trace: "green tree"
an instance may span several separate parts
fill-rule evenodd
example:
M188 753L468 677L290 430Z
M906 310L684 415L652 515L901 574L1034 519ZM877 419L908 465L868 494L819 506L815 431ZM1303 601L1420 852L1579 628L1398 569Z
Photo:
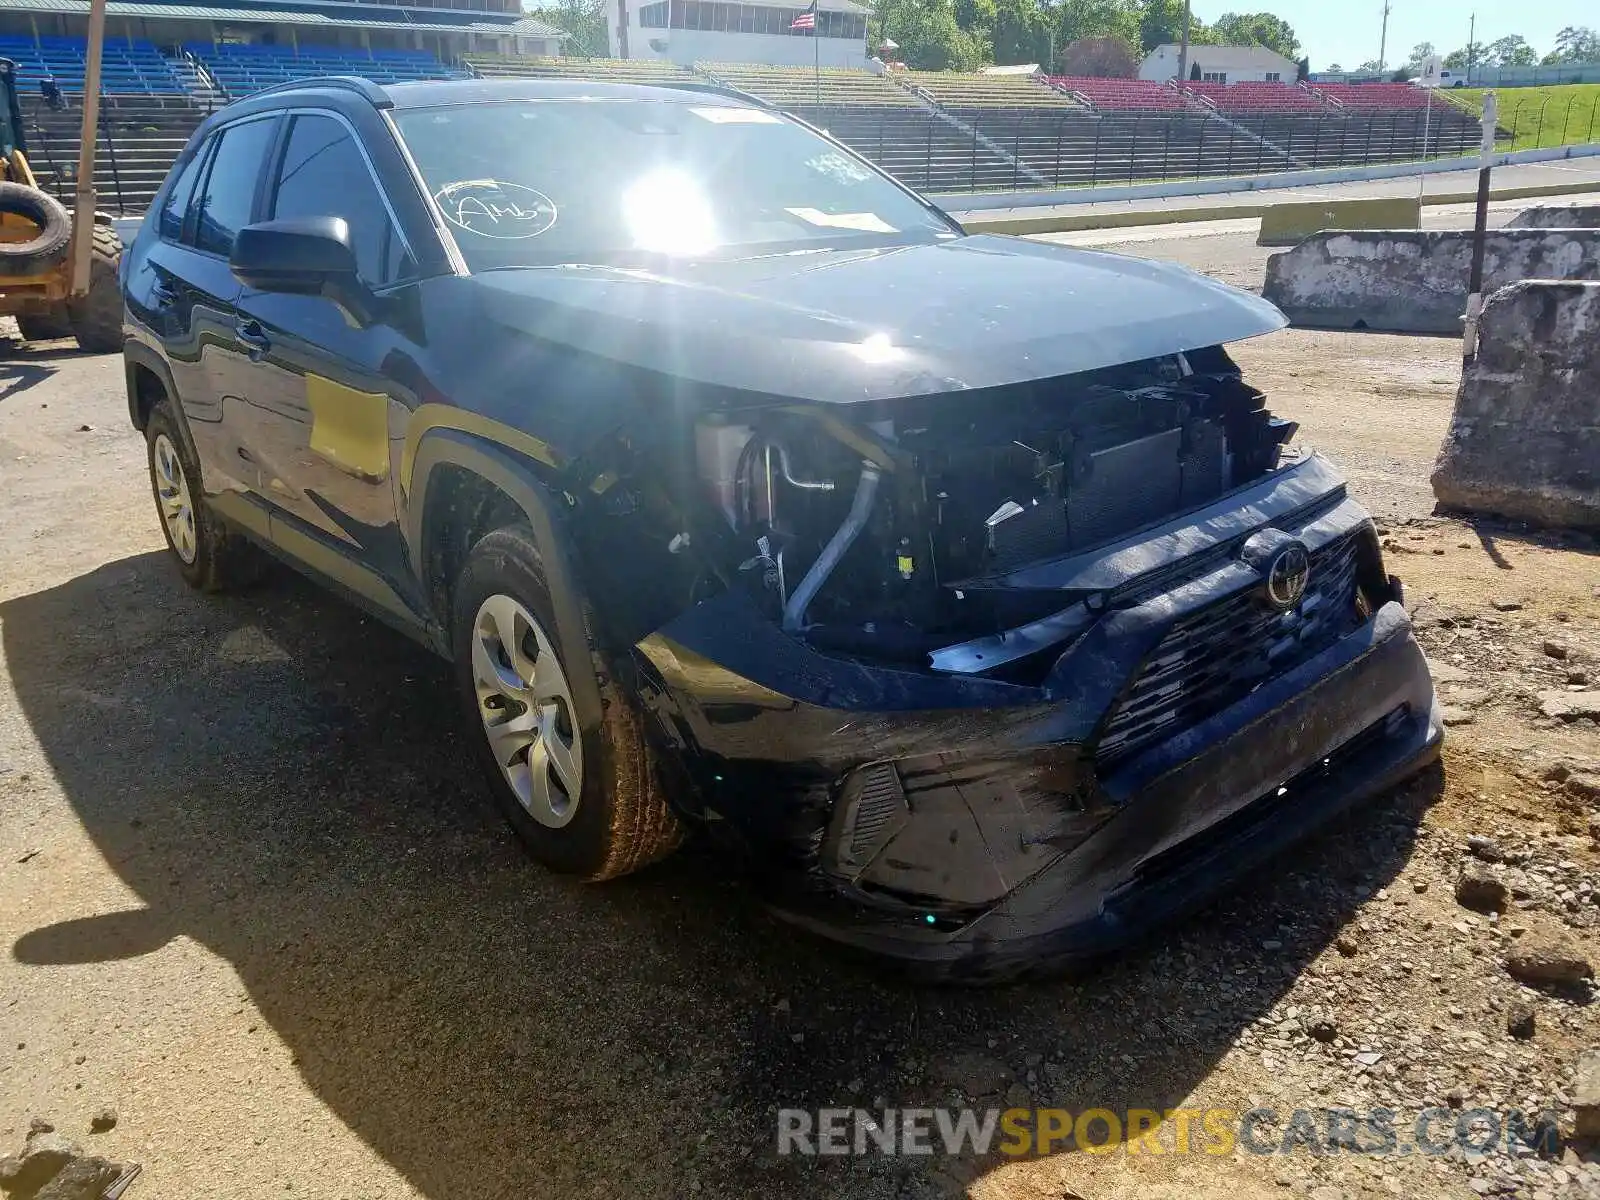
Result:
M1423 42L1414 46L1403 65L1411 76L1419 74L1423 61L1436 53L1434 44L1430 42Z
M1162 44L1177 44L1181 42L1184 6L1183 0L1147 0L1139 17L1139 44L1146 54ZM1213 31L1197 18L1191 18L1190 44L1215 44L1218 40Z
M1532 66L1537 63L1537 54L1521 35L1510 35L1496 40L1486 48L1486 64L1498 67L1517 67Z
M1066 47L1058 57L1059 69L1063 74L1074 76L1130 79L1136 77L1139 61L1132 44L1118 37L1080 39Z
M1600 61L1600 35L1591 27L1568 26L1559 31L1556 37L1553 51L1542 60L1545 65Z
M1291 26L1285 21L1270 13L1261 12L1248 14L1225 13L1212 25L1212 32L1221 44L1257 46L1268 48L1292 60L1298 56L1300 44Z
M1453 51L1444 57L1443 66L1452 70L1465 70L1468 66L1477 67L1483 66L1485 62L1485 46L1480 43L1471 43L1466 47Z
M875 45L889 37L899 44L899 57L912 68L927 70L975 70L989 60L991 49L990 35L986 29L980 34L961 29L957 21L954 0L879 0L871 21Z
M1041 11L1036 0L991 0L993 15L990 38L992 60L1000 64L1039 63L1048 66L1049 44L1047 17Z
M531 10L534 16L568 35L563 52L573 56L604 57L610 52L605 17L604 0L560 0L555 5Z

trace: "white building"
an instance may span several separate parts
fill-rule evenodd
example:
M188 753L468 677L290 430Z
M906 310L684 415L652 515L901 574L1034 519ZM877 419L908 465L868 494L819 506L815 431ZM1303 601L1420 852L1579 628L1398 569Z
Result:
M685 66L697 61L748 63L768 65L842 67L866 67L866 9L848 0L821 0L814 31L792 29L794 21L807 11L804 4L739 3L722 0L617 0L606 5L610 51L613 57L633 59L665 59Z
M1187 72L1188 78L1217 83L1252 82L1264 81L1294 83L1297 77L1297 67L1295 62L1267 48L1243 46L1190 45ZM1163 83L1177 76L1179 70L1180 46L1176 42L1158 46L1144 59L1139 71L1139 79ZM1198 77L1193 73L1197 65L1200 72Z

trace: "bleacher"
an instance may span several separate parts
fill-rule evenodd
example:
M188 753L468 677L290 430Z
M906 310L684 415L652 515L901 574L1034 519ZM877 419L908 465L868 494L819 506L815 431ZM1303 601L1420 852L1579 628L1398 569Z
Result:
M1184 85L1184 90L1189 94L1207 99L1222 113L1253 113L1294 112L1327 113L1330 107L1308 89L1281 82L1244 81L1230 84L1191 82Z
M1314 92L1349 109L1400 111L1428 109L1432 98L1429 90L1406 83L1384 83L1350 84L1323 83L1310 85ZM1432 107L1441 108L1441 102L1433 101Z
M586 78L601 79L611 82L645 84L696 78L692 74L666 60L628 60L601 58L572 58L560 59L474 54L463 55L463 61L474 74L487 78L522 77Z
M1072 93L1086 104L1100 111L1180 111L1186 108L1185 101L1177 90L1164 84L1149 81L1090 77L1051 76L1050 84Z
M200 62L228 98L238 98L279 83L327 75L357 75L381 84L420 80L464 77L465 72L447 66L429 53L409 50L359 50L330 47L221 43L188 43L182 48Z
M701 75L754 95L783 108L802 106L920 107L912 94L889 79L869 71L835 68L815 71L811 68L725 63L697 63L695 68Z
M135 215L147 208L171 166L206 113L203 108L163 93L145 96L122 95L102 113L98 153L95 160L95 179L100 208L122 215ZM64 110L49 109L36 99L27 97L22 104L30 165L44 187L70 206L81 132L81 109L76 103Z
M86 45L83 39L9 36L0 38L0 55L16 63L18 88L23 94L40 95L40 84L51 78L63 94L82 95L84 83ZM107 39L102 54L101 91L107 95L182 96L188 94L169 63L150 42Z
M942 107L952 110L1009 108L1018 109L1052 109L1081 110L1081 106L1063 93L1029 76L907 71L898 77Z

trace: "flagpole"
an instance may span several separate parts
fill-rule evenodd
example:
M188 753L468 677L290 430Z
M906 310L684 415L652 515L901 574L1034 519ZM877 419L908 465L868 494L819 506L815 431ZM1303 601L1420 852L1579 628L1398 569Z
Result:
M820 46L819 42L820 34L820 4L814 4L815 11L812 31L814 46L814 83L816 98L816 102L820 107Z

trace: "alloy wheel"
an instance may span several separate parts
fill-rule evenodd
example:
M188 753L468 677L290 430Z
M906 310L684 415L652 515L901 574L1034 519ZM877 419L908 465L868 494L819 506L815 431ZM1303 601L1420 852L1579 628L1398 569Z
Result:
M523 604L508 596L493 593L480 604L472 631L471 664L480 717L495 761L520 804L537 823L552 828L564 827L575 817L582 790L582 744L573 718L574 706L570 688L546 631Z
M163 524L176 554L187 566L195 563L198 548L195 511L189 485L175 445L166 434L160 434L154 439L152 458L156 494Z

